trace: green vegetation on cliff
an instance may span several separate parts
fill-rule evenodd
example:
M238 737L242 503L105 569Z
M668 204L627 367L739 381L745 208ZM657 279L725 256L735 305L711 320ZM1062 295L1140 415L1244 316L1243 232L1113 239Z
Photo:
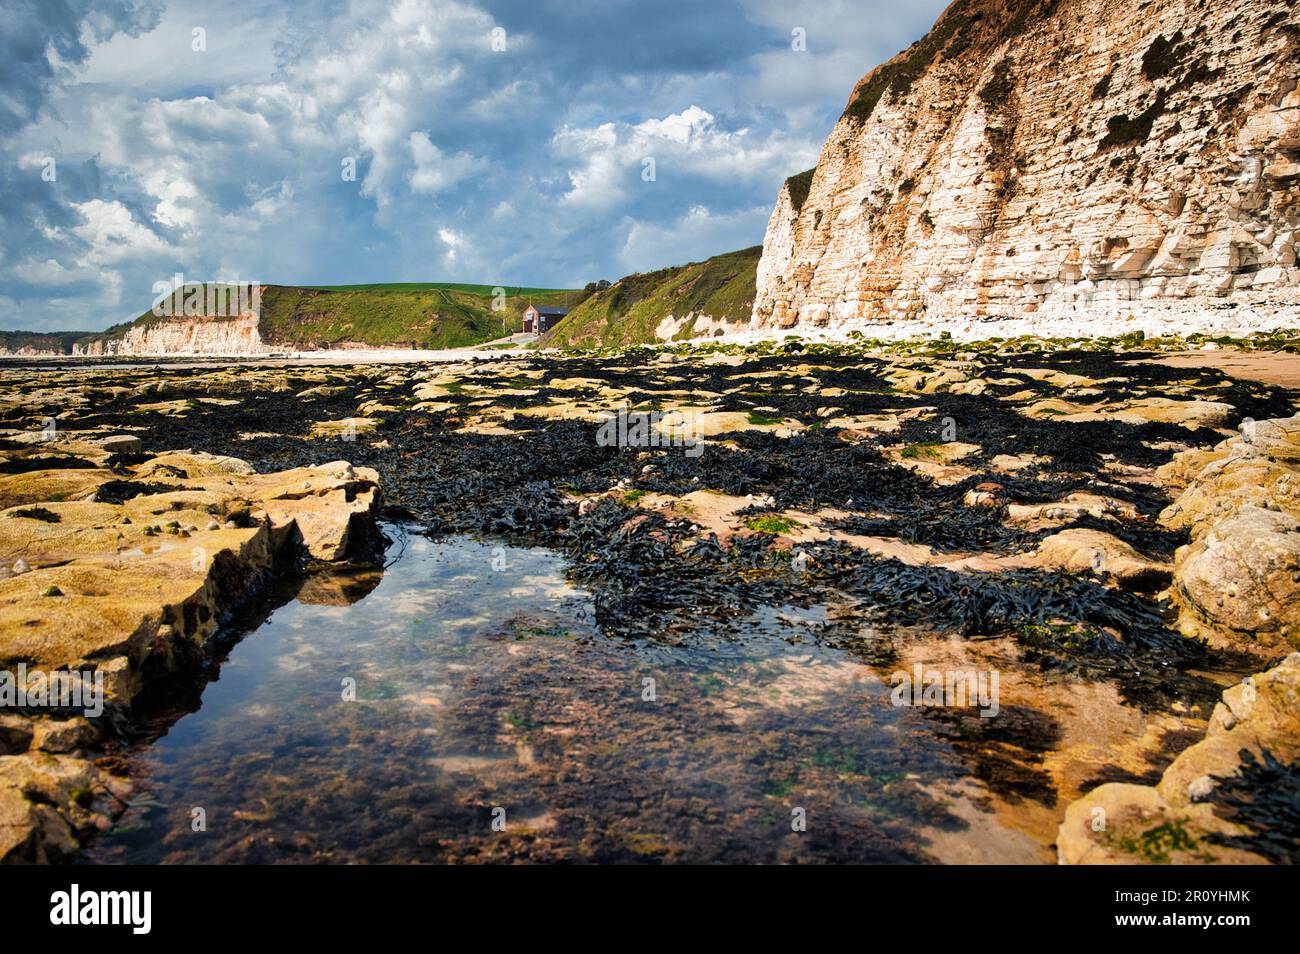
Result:
M813 168L789 177L785 181L786 186L792 208L796 215L800 212L810 191L812 179L817 169Z
M32 353L41 354L70 354L74 343L83 339L93 337L93 333L76 331L62 332L0 331L0 354L8 353L13 354Z
M905 98L916 81L939 60L956 62L976 43L992 47L1006 40L1020 35L1035 25L1051 17L1060 0L958 0L942 13L929 33L904 51L872 70L854 89L841 117L859 124L866 123L880 101L887 93L894 102ZM977 57L976 62L983 63L983 57Z
M618 346L655 342L658 325L670 315L679 320L691 316L672 338L681 339L692 336L697 316L733 322L749 320L755 296L756 269L762 250L760 245L742 250L718 255L704 261L628 276L588 297L541 339L543 346L586 348Z
M417 284L344 286L315 288L267 286L263 289L260 329L263 340L271 345L299 349L322 348L344 343L431 348L452 348L481 343L521 329L523 312L530 301L539 305L574 306L585 297L584 291L503 287L506 293L501 310L494 309L493 285Z
M262 290L259 330L262 340L270 346L294 350L313 350L348 344L442 349L478 344L519 331L527 304L574 307L588 295L589 291L447 283L398 283L308 287L265 285ZM120 323L100 332L0 332L0 352L72 353L74 345L121 339L134 327L147 327L171 320L170 316L157 316L150 309L131 321ZM238 317L233 293L230 306L214 314L193 315L195 320L222 321ZM186 285L179 310L200 285ZM499 301L494 293L499 286L505 294Z

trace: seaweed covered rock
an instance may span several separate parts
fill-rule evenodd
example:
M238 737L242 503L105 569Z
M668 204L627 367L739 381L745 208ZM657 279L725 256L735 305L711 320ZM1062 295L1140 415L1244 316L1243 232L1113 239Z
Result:
M1300 644L1300 417L1244 423L1241 435L1223 442L1210 451L1196 450L1178 456L1160 472L1172 484L1186 487L1178 499L1161 514L1161 521L1171 528L1188 530L1192 541L1177 551L1172 595L1180 611L1179 627L1185 634L1221 646L1233 646L1272 657Z
M1293 653L1272 669L1249 678L1224 692L1212 715L1205 738L1178 755L1155 786L1115 783L1102 785L1070 805L1057 834L1058 857L1061 864L1224 863L1295 863L1300 860L1300 786L1300 653Z

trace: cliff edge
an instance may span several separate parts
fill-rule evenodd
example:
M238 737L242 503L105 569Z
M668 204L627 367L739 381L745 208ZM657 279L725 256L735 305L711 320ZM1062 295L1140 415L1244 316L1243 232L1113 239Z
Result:
M1113 322L1135 322L1149 332L1234 331L1294 324L1300 308L1296 242L1300 219L1300 12L1285 0L1245 0L1229 5L1183 0L959 0L944 12L926 37L862 78L811 171L783 185L765 234L752 321L754 328L821 326L865 328L879 322L973 323L989 319L1028 319L1029 327L1108 333Z

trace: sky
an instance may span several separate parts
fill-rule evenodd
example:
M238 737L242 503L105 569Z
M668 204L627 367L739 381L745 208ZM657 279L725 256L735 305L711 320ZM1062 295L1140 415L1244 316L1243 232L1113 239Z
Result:
M0 38L0 329L99 330L148 309L157 283L174 279L299 284L443 281L572 288L759 244L783 178L811 167L859 77L927 32L946 0L304 0L280 4L263 0L6 0Z

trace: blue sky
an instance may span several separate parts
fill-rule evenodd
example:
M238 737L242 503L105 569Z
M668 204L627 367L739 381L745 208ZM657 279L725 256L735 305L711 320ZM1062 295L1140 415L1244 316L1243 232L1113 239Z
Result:
M154 283L172 278L296 284L439 280L569 287L758 244L782 179L811 165L858 77L923 35L945 4L937 0L631 0L310 0L281 5L243 0L17 0L0 28L0 328L96 330L138 314L150 305ZM792 49L795 29L802 30L806 49Z

